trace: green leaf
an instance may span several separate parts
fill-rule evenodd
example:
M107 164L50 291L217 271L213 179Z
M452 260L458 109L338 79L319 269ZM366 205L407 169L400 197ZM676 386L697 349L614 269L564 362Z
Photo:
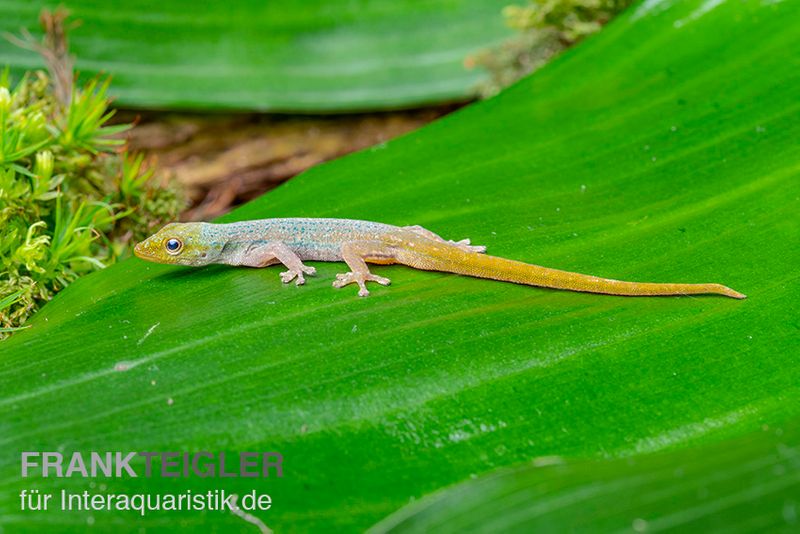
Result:
M747 294L750 298L629 298L554 291L391 266L373 268L394 283L360 300L352 287L336 291L329 284L344 265L317 263L318 275L301 288L279 283L278 269L182 268L126 261L76 282L42 310L29 329L2 343L0 361L0 481L0 525L14 531L83 530L90 519L97 528L165 532L244 528L241 518L221 512L117 512L26 513L19 510L20 489L159 493L221 489L242 494L255 490L273 495L273 509L254 514L276 531L362 531L414 499L479 474L544 456L633 458L662 449L688 450L799 416L800 368L797 364L800 165L798 72L800 4L751 2L641 4L596 35L498 97L464 109L417 132L310 171L225 218L229 220L287 216L366 218L401 225L420 224L451 239L470 238L493 254L596 275L646 281L721 282ZM102 451L278 451L285 457L283 479L124 478L103 480L19 478L19 452L23 450Z
M6 296L0 299L0 311L1 311L15 303L24 292L23 290L19 290Z
M18 331L30 327L28 326L23 326L21 327L0 327L0 333L9 333Z
M529 464L496 472L458 485L408 506L370 530L371 534L386 532L563 532L567 531L600 532L652 532L672 531L693 532L727 531L748 532L775 532L796 530L800 521L800 427L796 419L784 427L762 429L741 438L696 448L630 458L567 462L557 457L541 458Z
M256 0L204 4L201 10L190 0L159 2L139 0L124 2L110 9L107 3L90 0L69 0L64 4L82 25L70 32L70 50L76 58L76 68L87 77L102 72L113 75L112 93L123 106L201 109L235 109L318 112L392 108L466 99L483 74L463 68L465 56L501 40L511 34L499 13L507 0L439 0L423 2L411 0L373 0L366 2L331 2L324 0L295 0L275 3ZM37 35L39 10L63 4L46 0L0 0L0 32L18 34L22 26ZM43 64L37 56L0 39L0 64L9 63L15 75Z
M0 299L0 314L2 314L5 309L9 307L13 304L17 302L24 292L23 290L18 290ZM29 327L29 324L21 327L0 327L0 333L9 333L18 331Z

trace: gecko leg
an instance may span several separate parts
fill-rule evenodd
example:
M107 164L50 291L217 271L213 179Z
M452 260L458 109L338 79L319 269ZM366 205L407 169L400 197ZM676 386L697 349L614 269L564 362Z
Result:
M285 265L288 270L279 274L283 283L288 283L294 280L297 286L305 284L304 274L313 275L316 273L316 268L304 265L298 255L286 245L280 242L266 243L268 244L253 245L248 248L243 255L241 265L253 267L263 267L277 263Z
M407 226L403 228L406 229L430 239L455 246L466 252L483 253L487 250L485 246L472 246L470 239L465 239L458 241L446 240L437 234L418 225L413 226Z
M365 285L368 280L386 286L392 282L387 278L371 274L364 259L368 259L380 263L394 263L394 258L385 245L379 242L363 242L361 243L345 243L341 250L343 259L351 270L351 272L336 275L336 279L333 283L333 287L338 288L354 283L360 287L358 296L365 297L369 295L369 291Z
M480 253L485 253L487 248L486 246L479 245L475 246L470 244L470 239L466 238L457 242L451 241L448 242L467 252Z

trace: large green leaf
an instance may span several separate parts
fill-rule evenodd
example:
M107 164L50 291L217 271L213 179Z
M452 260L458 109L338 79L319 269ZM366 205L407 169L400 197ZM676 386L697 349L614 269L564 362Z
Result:
M334 291L329 284L342 265L318 264L319 276L301 288L280 284L276 269L253 270L218 267L195 270L127 261L79 281L46 306L28 330L15 335L0 348L0 481L0 524L16 531L84 527L88 513L20 513L17 494L22 488L85 490L86 480L19 479L19 450L279 450L285 457L285 477L265 480L102 479L106 491L258 490L272 493L275 507L259 517L276 530L362 530L415 498L483 472L543 456L625 457L666 448L693 447L799 415L800 369L797 364L800 165L797 26L800 4L737 2L644 3L538 73L491 100L476 104L410 135L313 170L230 215L227 220L275 216L336 216L423 225L450 238L469 237L498 255L605 276L652 281L721 282L750 295L744 302L723 298L625 298L546 290L389 266L374 269L394 282L361 300L351 288ZM242 520L229 514L91 514L95 525L124 531L235 528Z
M796 420L785 427L765 428L743 437L694 449L685 449L630 458L569 462L557 457L540 458L531 463L512 469L506 469L471 480L410 505L379 524L370 532L538 532L664 532L765 532L796 531L800 523L800 428Z
M200 7L192 0L167 1L135 0L113 4L97 0L0 0L0 32L18 33L21 27L36 31L41 7L65 4L82 25L70 33L71 50L77 58L77 68L87 76L102 71L113 75L112 91L121 105L138 107L223 108L286 111L338 111L408 106L467 98L481 73L463 68L465 56L504 38L509 32L499 14L506 0L374 0L354 2L333 2L322 0L207 2ZM39 58L0 39L0 65L11 64L16 73L41 65Z

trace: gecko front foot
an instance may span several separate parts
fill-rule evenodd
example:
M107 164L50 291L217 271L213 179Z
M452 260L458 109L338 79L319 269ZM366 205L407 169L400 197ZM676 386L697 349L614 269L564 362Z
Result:
M312 276L316 274L316 268L303 265L298 269L293 269L280 273L280 277L283 283L288 283L295 279L296 286L303 285L305 282L304 273Z
M368 296L369 292L366 286L366 281L371 281L386 286L392 282L387 278L367 273L363 274L361 273L347 272L349 273L338 274L335 281L333 283L333 287L340 288L350 284L355 283L359 286L359 296L364 297Z
M464 251L468 252L477 253L486 253L486 246L475 246L471 245L470 239L464 239L459 241L450 241L450 243Z

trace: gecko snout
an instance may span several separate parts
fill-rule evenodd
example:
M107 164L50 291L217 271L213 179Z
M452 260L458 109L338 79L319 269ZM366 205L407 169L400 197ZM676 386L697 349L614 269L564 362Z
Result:
M134 248L134 255L142 259L151 260L154 256L153 251L148 250L148 245L147 241L143 241L136 244Z

